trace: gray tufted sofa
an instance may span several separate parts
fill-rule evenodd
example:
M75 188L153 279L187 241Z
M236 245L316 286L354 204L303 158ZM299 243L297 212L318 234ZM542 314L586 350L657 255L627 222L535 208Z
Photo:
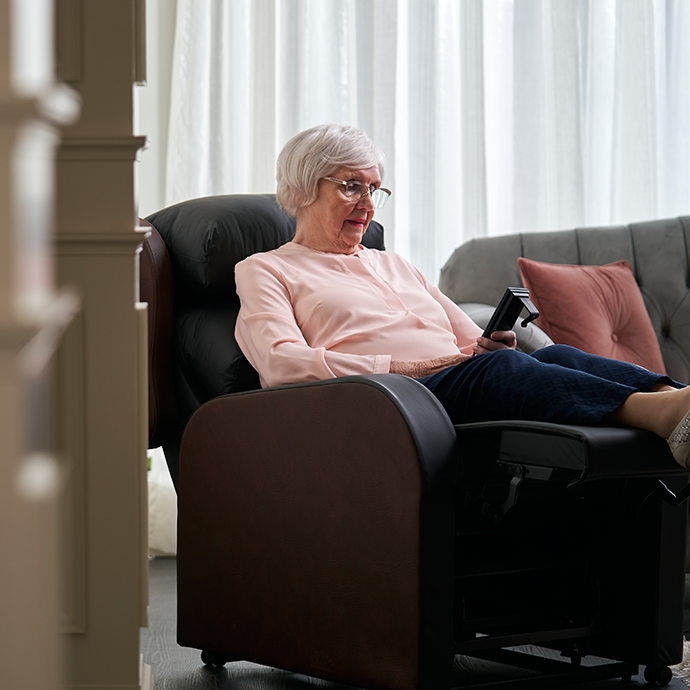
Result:
M469 313L483 327L507 286L522 286L517 257L558 264L601 265L624 259L630 262L658 339L668 375L684 383L690 383L690 216L604 227L594 227L539 233L527 233L470 240L455 250L441 271L440 289ZM550 338L531 323L526 329L516 326L519 348L528 351L550 344Z

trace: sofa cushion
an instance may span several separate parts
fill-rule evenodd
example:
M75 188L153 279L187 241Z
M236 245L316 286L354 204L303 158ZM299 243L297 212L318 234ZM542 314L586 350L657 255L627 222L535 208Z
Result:
M535 261L519 257L518 263L524 285L530 290L530 297L541 314L536 322L555 342L570 345L591 353L634 363L656 372L666 373L657 338L630 264L624 260L601 266L589 266L554 264Z

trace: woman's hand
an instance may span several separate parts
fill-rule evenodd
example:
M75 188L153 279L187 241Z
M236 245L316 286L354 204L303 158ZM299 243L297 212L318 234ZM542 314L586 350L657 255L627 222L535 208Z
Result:
M459 353L457 354L442 356L434 359L419 361L413 361L391 360L389 372L391 373L401 374L413 378L421 378L432 374L470 359L472 355L467 355Z
M501 349L516 349L517 340L516 335L513 331L497 331L491 334L491 338L480 336L473 348L474 354L481 354Z

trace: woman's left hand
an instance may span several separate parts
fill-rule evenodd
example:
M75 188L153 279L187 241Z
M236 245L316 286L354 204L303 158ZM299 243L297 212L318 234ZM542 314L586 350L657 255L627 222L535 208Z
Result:
M501 349L510 349L515 350L517 342L516 334L512 331L497 331L491 334L491 338L480 336L473 348L474 354L481 354Z

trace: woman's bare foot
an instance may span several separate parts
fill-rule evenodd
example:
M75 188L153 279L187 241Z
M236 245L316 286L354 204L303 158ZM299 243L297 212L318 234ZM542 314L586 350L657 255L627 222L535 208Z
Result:
M683 467L690 469L690 406L682 415L674 429L667 437L667 442L675 460ZM689 387L678 390L683 392L687 391ZM683 399L688 397L684 394Z
M657 409L656 413L657 419L658 429L652 429L661 436L668 439L688 415L690 408L690 386L685 388L660 391L654 395Z
M647 393L641 392L634 393L613 413L609 417L609 421L619 424L649 430L666 439L676 461L682 466L690 469L690 386L678 389L661 385L657 391Z

